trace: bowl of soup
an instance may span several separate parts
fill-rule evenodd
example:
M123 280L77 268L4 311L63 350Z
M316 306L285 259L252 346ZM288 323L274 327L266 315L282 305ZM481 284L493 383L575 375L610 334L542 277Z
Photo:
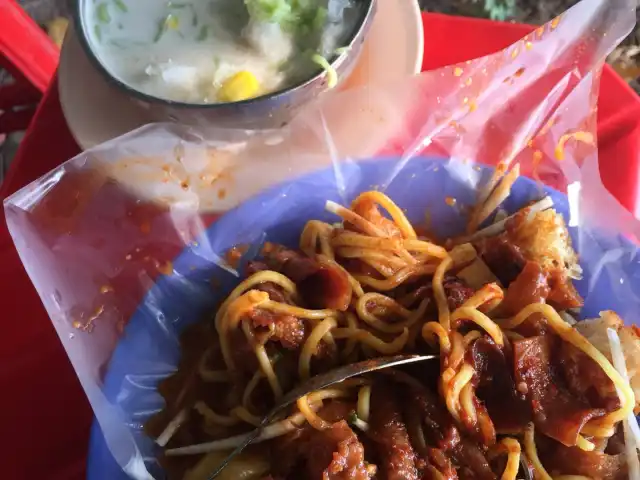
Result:
M323 92L334 88L350 74L358 58L375 12L376 0L77 0L75 14L78 33L87 55L112 86L125 92L133 100L149 110L150 118L161 121L169 120L189 124L244 128L274 128L284 125L303 106Z

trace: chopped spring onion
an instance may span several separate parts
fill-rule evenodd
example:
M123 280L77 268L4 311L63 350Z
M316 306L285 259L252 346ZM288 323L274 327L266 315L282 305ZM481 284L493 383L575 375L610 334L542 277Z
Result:
M181 9L190 6L190 4L186 3L172 2L171 0L169 3L168 1L167 7L173 9Z
M95 24L94 27L94 33L96 38L100 43L102 40L102 32L100 26L101 25Z
M207 25L203 25L200 29L196 38L198 42L199 41L203 41L207 38L209 33L209 29Z
M154 42L158 42L161 38L164 33L169 30L177 30L179 26L179 19L176 15L172 14L168 14L161 22L159 25L157 33L154 39Z
M341 55L349 51L352 48L349 46L343 46L345 47L340 47L335 50L335 54L337 55Z
M114 0L115 5L123 12L125 13L128 12L128 8L126 4L125 4L123 0Z
M324 69L327 75L327 85L329 89L336 87L338 82L338 76L336 71L330 63L322 56L318 54L314 54L312 57L312 61L317 64Z
M96 9L98 20L103 23L110 23L111 19L111 17L108 9L108 5L105 3L100 3L97 7L97 11Z

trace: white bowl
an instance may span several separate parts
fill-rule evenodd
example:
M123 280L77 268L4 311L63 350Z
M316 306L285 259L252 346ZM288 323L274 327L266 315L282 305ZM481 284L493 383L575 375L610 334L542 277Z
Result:
M128 132L150 122L149 113L134 103L122 92L110 85L95 68L80 45L76 33L70 28L63 46L59 68L59 94L63 112L74 138L83 149L87 149ZM389 82L420 72L423 53L423 32L420 11L417 0L378 0L378 9L359 61L350 78L345 81L344 89L367 84Z

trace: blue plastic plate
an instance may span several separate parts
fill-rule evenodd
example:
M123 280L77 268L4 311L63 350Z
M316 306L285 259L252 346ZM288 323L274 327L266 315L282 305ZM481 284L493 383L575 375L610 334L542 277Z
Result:
M216 299L210 287L210 278L217 277L228 291L239 279L217 265L218 256L234 245L247 243L257 246L266 240L295 247L306 220L317 219L335 223L336 218L324 210L325 201L330 200L346 204L361 192L386 184L398 163L393 158L343 166L338 177L333 169L320 171L267 190L226 214L210 228L199 242L186 248L174 263L175 274L161 278L150 291L129 323L112 359L103 390L108 400L120 408L123 419L131 428L152 473L159 479L162 475L154 461L154 444L140 432L140 427L152 412L162 407L162 399L155 391L156 383L175 369L180 355L177 338L185 326L200 319L215 306ZM461 207L473 204L478 180L491 174L491 170L457 164L453 170L443 158L413 159L388 185L386 192L407 214L414 223L424 223L428 211L431 226L439 236L460 233L465 222ZM581 253L585 278L576 285L586 299L584 315L596 316L601 309L614 309L622 315L637 308L640 289L635 247L616 237L601 238L581 231L580 239L573 230L574 244ZM87 479L115 480L127 478L110 454L98 423L94 422L90 443ZM511 213L529 201L542 196L541 187L526 178L519 178L504 206ZM567 197L553 189L544 189L555 201L555 208L568 219ZM616 249L615 268L601 268L600 259L611 249ZM455 206L444 200L448 197L456 199ZM626 281L625 292L618 290ZM592 283L592 269L596 274Z

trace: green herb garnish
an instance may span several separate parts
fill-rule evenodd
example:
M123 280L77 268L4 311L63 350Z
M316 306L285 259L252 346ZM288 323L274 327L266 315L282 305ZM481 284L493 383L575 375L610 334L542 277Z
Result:
M97 7L97 16L100 22L105 23L110 23L111 19L111 17L108 9L108 5L105 3L100 3Z
M207 25L203 25L200 29L196 37L197 41L204 41L208 36L209 32L209 28Z
M172 14L168 14L160 23L155 37L154 38L154 42L158 42L167 30L177 30L179 26L179 19L176 15Z
M168 8L175 9L181 9L189 6L191 5L187 3L171 2L171 1L167 3Z
M102 34L101 30L100 25L96 24L94 26L94 33L99 43L100 42L102 41Z
M114 0L115 5L123 12L125 13L128 12L128 8L126 4L125 4L123 0Z

